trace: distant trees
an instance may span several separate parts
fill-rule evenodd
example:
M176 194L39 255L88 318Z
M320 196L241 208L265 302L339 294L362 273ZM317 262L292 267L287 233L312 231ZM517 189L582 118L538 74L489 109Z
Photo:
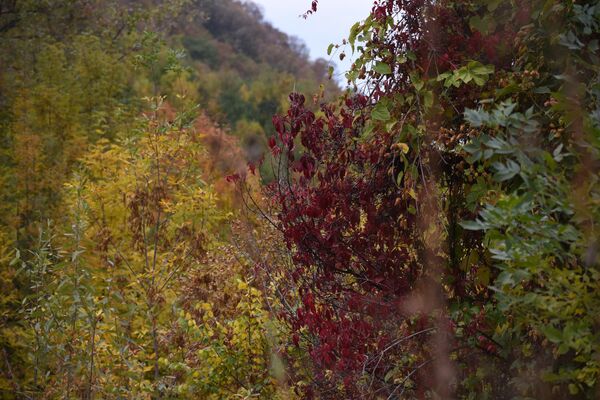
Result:
M335 82L328 80L328 64L323 60L311 62L304 44L297 39L286 35L264 22L259 8L251 2L199 0L190 3L186 8L186 14L193 17L180 19L177 27L173 28L173 33L182 34L181 42L186 49L196 69L189 77L198 83L197 94L199 103L207 115L218 123L229 127L232 134L239 137L248 157L256 161L267 149L265 136L274 133L271 118L276 113L284 111L288 93L295 88L307 93L325 93L331 98L338 94L339 89ZM256 134L256 129L249 131L240 128L250 125L256 127L257 122L264 133ZM265 165L261 170L264 177L273 176Z
M300 74L306 65L307 55L305 49L299 45L297 39L289 37L263 21L262 12L254 2L241 2L230 0L221 1L209 0L200 0L195 3L204 11L204 25L212 33L216 39L232 45L234 49L246 55L256 62L268 64L279 70L296 74Z

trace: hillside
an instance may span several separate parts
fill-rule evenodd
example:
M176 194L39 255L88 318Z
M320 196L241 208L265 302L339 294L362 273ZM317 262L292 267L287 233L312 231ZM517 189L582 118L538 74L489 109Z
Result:
M276 29L263 19L260 9L253 2L241 2L234 0L196 0L183 12L186 17L171 32L173 40L184 47L189 58L188 62L193 68L191 80L197 83L200 104L213 120L230 127L232 134L241 138L250 160L256 161L264 151L265 138L274 132L271 121L272 116L283 111L287 106L289 93L296 90L312 95L323 92L331 99L340 91L335 83L328 78L328 63L324 60L309 61L308 52L299 38L291 37ZM318 88L320 84L324 85L323 89Z

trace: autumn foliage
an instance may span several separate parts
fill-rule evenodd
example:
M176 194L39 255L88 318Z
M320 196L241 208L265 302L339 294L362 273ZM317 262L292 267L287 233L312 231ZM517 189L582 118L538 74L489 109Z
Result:
M350 91L337 103L323 104L318 114L308 109L304 95L293 93L287 113L272 118L277 133L269 142L276 166L276 179L265 188L274 225L280 231L292 256L292 265L270 267L287 277L277 291L282 299L296 299L293 307L282 307L280 315L293 332L290 344L307 352L308 379L297 389L307 398L414 398L465 396L508 398L515 396L593 396L597 387L597 319L574 324L577 314L555 309L567 293L551 281L556 278L583 297L580 312L598 306L598 298L589 291L597 280L597 257L594 245L585 243L594 204L571 197L568 179L582 179L589 184L597 181L597 150L588 149L598 131L592 105L584 106L583 97L595 104L592 86L584 86L593 75L597 6L566 3L549 6L541 2L439 2L387 0L375 2L370 17L353 26L346 46L358 55L347 78L359 91ZM591 201L596 191L589 186L578 195ZM561 279L561 268L572 270ZM582 110L568 106L575 101ZM581 212L589 217L573 218ZM572 158L562 154L568 148Z
M600 5L598 1L374 0L370 14L349 28L348 38L327 48L331 57L353 58L342 92L327 60L310 61L304 44L267 24L255 3L232 0L125 1L121 0L10 0L0 6L0 124L0 399L43 399L596 399L600 394L599 188L600 154ZM304 18L311 18L327 0L307 1Z

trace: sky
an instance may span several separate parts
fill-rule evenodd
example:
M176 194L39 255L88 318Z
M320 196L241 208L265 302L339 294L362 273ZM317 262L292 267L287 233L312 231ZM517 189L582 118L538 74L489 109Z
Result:
M341 43L342 39L347 37L350 29L354 23L367 17L373 4L373 0L320 0L317 14L310 15L306 20L300 16L310 8L311 0L252 0L262 8L265 19L278 29L290 35L296 36L303 40L307 46L313 60L320 57L333 61L337 65L336 76L339 80L343 76L343 72L349 68L352 63L350 53L342 63L337 56L332 57L327 55L327 48L330 43Z

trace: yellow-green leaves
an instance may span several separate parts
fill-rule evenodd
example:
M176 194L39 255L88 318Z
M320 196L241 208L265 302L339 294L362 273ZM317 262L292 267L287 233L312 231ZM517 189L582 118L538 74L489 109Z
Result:
M478 86L483 86L488 79L490 74L494 73L494 65L484 65L477 61L470 61L467 65L455 70L446 72L437 76L437 81L444 81L444 87L458 87L463 83L467 84L471 82L475 83Z
M352 50L354 53L355 43L356 39L361 30L361 24L360 22L356 22L351 28L350 33L348 38L348 42L350 43Z
M174 322L171 305L177 302L181 277L192 267L200 264L207 251L217 242L216 235L225 213L217 207L217 199L211 187L203 181L202 159L206 156L194 130L157 117L165 109L161 98L150 99L157 111L137 120L138 136L115 144L103 139L80 161L83 167L82 175L69 185L66 195L68 205L79 205L88 228L81 239L86 250L82 256L89 271L89 291L94 294L92 305L103 305L87 313L94 323L84 327L83 331L93 331L95 369L107 372L93 384L104 392L128 387L134 397L145 398L158 393L160 385L164 385L163 363L167 350L160 344L161 338ZM91 338L78 350L87 355ZM187 318L189 330L195 327ZM178 368L186 369L185 364L178 363Z
M204 302L198 303L194 308L202 313L202 318L195 318L188 312L180 311L179 324L181 332L190 343L197 343L201 346L194 356L186 359L185 380L178 385L178 392L188 398L218 399L227 398L236 392L242 399L249 394L259 395L269 398L276 389L269 372L271 358L267 336L268 315L263 308L263 294L247 281L238 278L236 282L223 282L225 290L232 289L237 293L231 293L238 303L232 304L236 314L231 318L219 317L213 304ZM179 354L171 354L168 361L164 362L171 374L177 373Z
M402 143L400 142L395 144L401 151L403 154L407 154L409 150L409 147L406 143Z

